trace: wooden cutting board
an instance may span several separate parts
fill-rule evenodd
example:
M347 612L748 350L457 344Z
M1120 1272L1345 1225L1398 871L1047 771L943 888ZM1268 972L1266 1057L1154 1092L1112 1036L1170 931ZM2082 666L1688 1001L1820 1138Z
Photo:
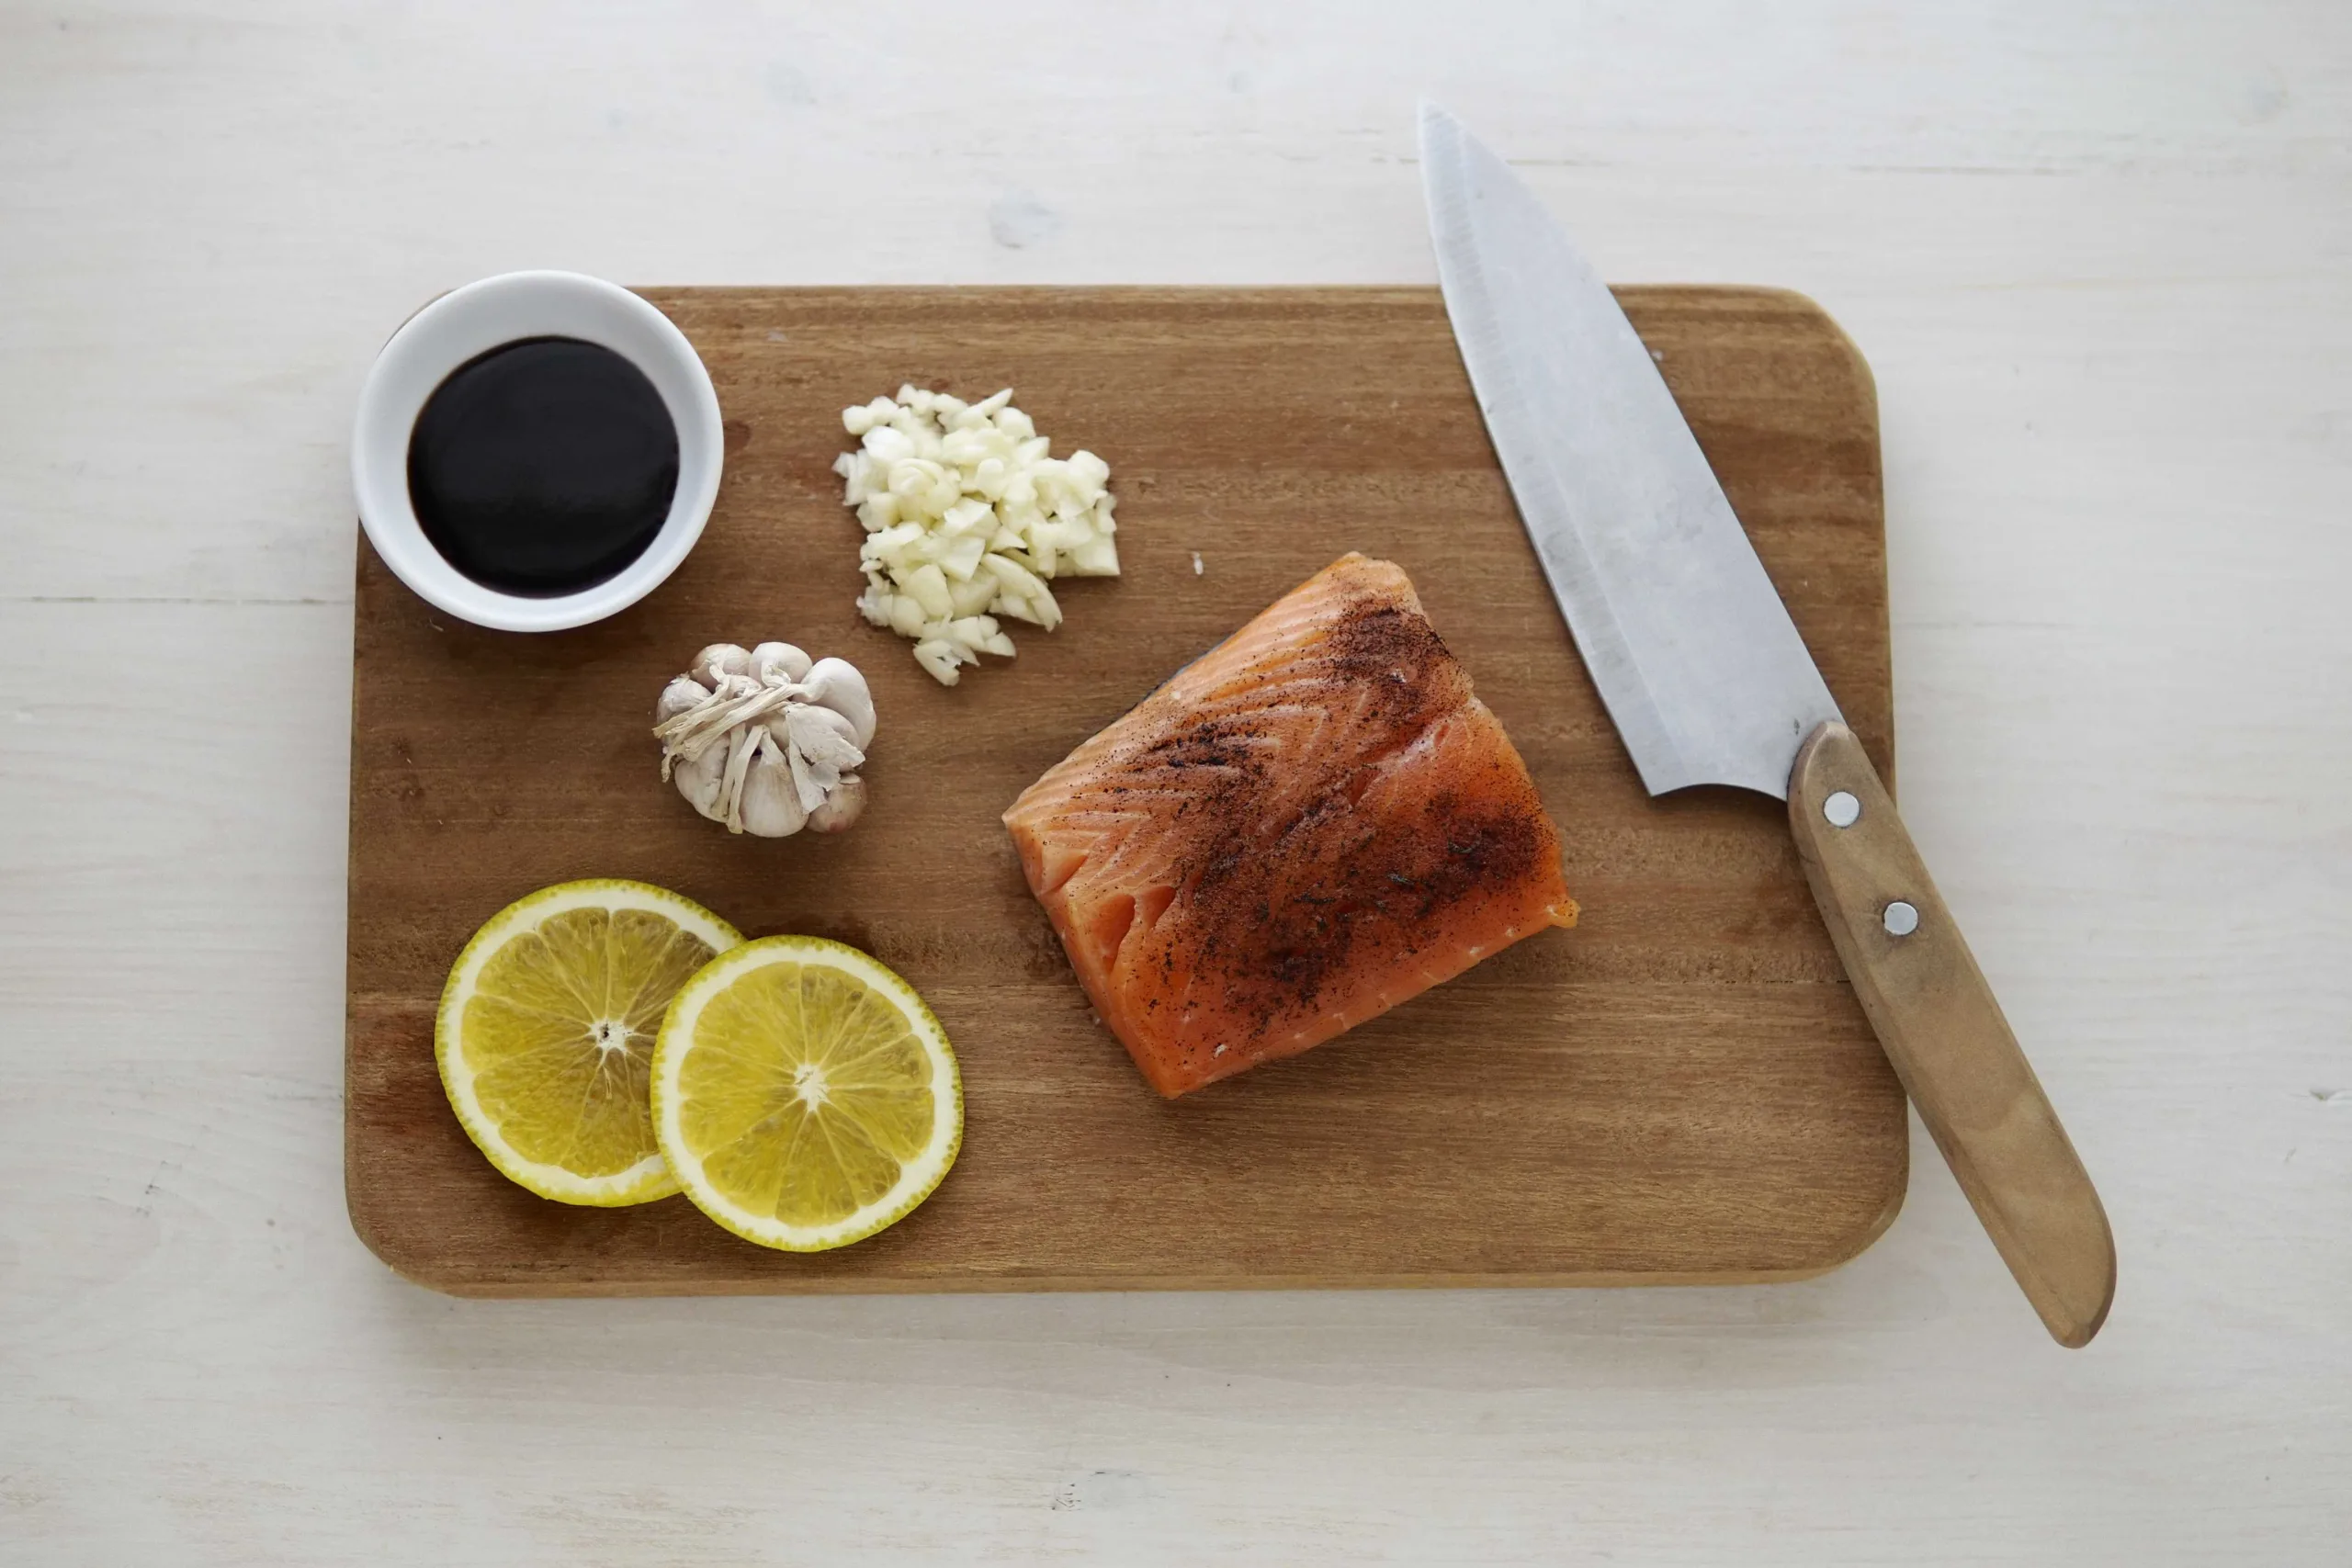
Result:
M707 359L726 416L727 471L707 534L680 572L642 604L597 626L542 637L492 633L448 620L409 593L362 543L357 576L349 913L345 1179L355 1227L384 1261L420 1283L469 1295L1758 1281L1810 1275L1852 1258L1891 1222L1906 1184L1905 1106L1815 915L1777 801L1720 789L1646 797L1540 580L1433 289L651 289ZM1397 560L1524 753L1562 829L1581 926L1541 934L1329 1045L1170 1103L1153 1094L1086 1005L997 818L1027 782L1277 596L1348 548ZM471 1147L446 1103L432 1057L433 1010L448 965L481 920L535 887L594 875L671 886L752 933L815 932L865 948L905 975L936 1008L961 1057L968 1112L961 1160L931 1201L879 1238L820 1257L772 1253L723 1233L681 1198L616 1212L547 1203L505 1182ZM855 613L857 525L839 502L840 410L913 380L978 397L1008 384L1059 452L1088 446L1113 465L1125 576L1064 589L1068 622L1054 636L1014 626L1020 655L944 690ZM1893 735L1878 441L1870 373L1833 322L1800 296L1746 288L1644 288L1621 291L1849 718L1891 780ZM649 714L658 690L705 643L771 638L850 658L870 675L881 717L864 823L838 840L732 838L660 784Z

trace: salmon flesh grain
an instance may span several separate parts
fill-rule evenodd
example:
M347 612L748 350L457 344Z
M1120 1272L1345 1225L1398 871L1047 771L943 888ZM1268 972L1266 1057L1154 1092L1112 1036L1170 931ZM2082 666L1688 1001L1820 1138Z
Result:
M1169 1098L1326 1042L1546 927L1573 925L1577 912L1563 880L1560 842L1520 754L1424 615L1409 579L1396 565L1350 554L1292 592L1044 774L1004 814L1031 887L1046 911L1093 1006L1155 1089Z

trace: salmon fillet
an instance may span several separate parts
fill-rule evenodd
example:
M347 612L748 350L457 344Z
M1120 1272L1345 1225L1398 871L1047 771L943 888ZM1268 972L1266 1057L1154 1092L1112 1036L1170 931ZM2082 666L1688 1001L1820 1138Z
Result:
M1425 616L1408 577L1396 565L1350 554L1292 592L1044 774L1004 814L1025 873L1097 1011L1155 1089L1169 1098L1326 1042L1544 928L1573 925L1577 910L1564 884L1559 840L1519 753Z

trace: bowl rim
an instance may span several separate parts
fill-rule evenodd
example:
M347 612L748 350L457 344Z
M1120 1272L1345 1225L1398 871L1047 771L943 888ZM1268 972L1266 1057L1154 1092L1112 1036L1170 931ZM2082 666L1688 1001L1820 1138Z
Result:
M461 286L427 301L394 332L372 363L360 390L351 446L352 486L362 526L378 555L402 582L434 606L486 628L526 632L561 630L604 619L644 598L673 573L698 541L716 499L725 454L720 410L707 367L681 330L654 305L618 285L578 272L538 269L496 274ZM614 577L571 593L549 596L519 595L478 582L458 571L431 545L415 516L406 481L407 451L414 423L425 401L452 371L503 344L549 335L582 339L619 353L648 376L661 396L678 435L681 472L669 513L643 553Z

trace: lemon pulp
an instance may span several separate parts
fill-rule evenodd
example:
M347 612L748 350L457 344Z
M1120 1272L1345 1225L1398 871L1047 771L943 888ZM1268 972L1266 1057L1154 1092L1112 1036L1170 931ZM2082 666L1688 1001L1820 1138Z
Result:
M649 1089L650 1062L662 1015L681 986L717 953L741 940L731 926L674 893L637 882L599 881L562 884L520 900L487 921L454 965L435 1024L436 1059L450 1100L469 1136L502 1173L541 1196L566 1202L610 1206L648 1201L679 1190L652 1133Z
M957 1065L937 1021L904 980L864 953L820 939L779 936L745 944L716 958L680 989L663 1024L651 1071L655 1136L688 1197L720 1224L761 1245L798 1251L822 1250L865 1238L906 1215L938 1186L960 1145L962 1111Z

